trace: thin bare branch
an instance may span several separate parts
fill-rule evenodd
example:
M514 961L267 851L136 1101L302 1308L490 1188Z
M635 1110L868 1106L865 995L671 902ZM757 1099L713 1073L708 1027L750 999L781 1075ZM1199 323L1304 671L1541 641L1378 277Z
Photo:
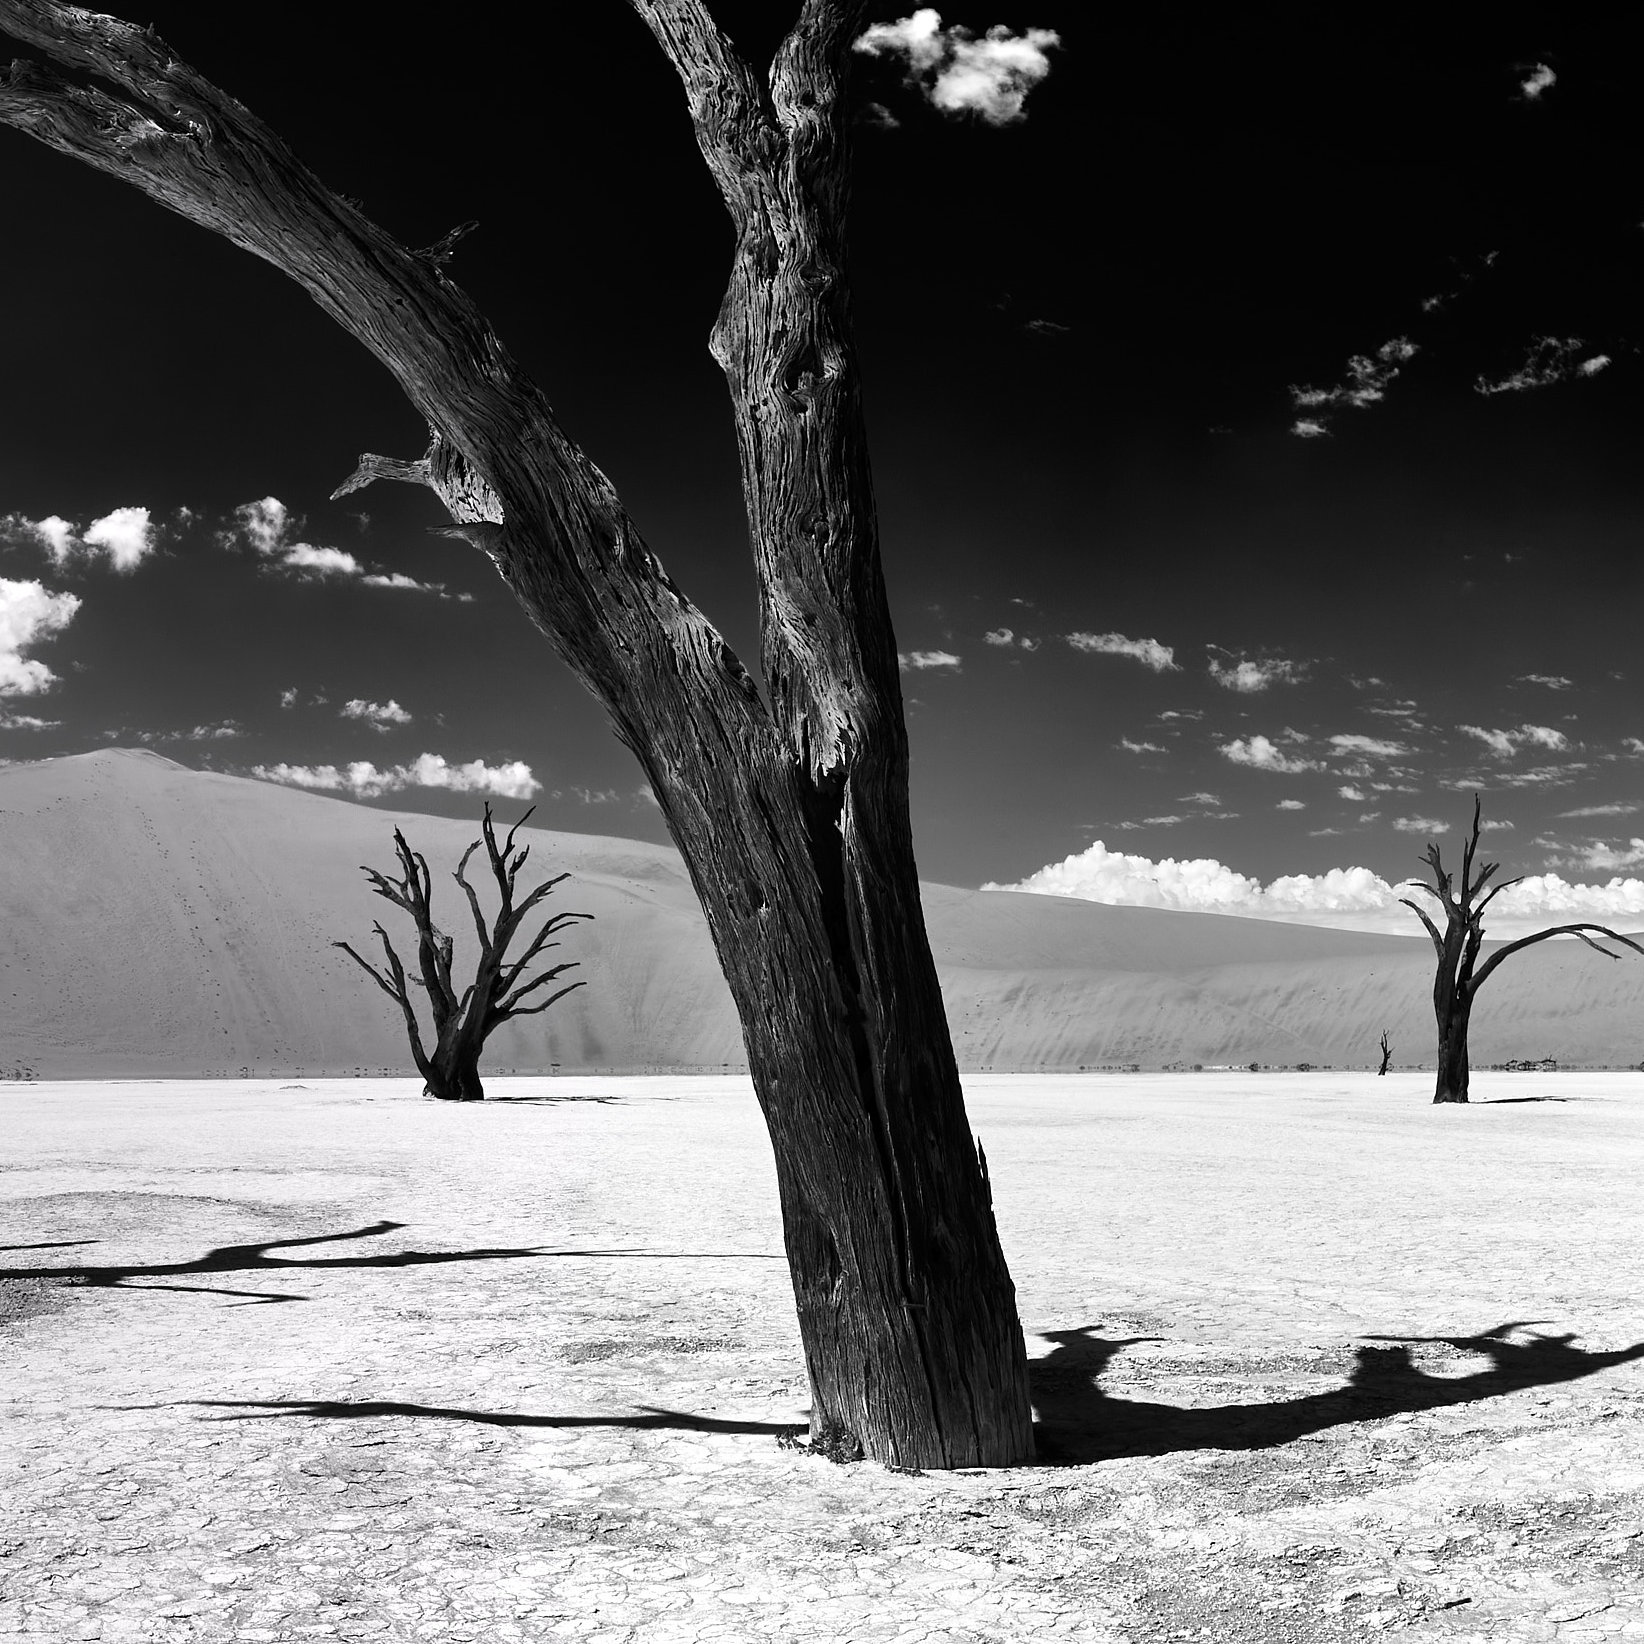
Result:
M364 488L378 480L393 480L414 483L429 487L434 485L429 459L425 457L410 462L369 453L365 453L360 456L356 470L331 493L330 500L334 501Z
M1445 955L1445 941L1434 922L1421 907L1408 899L1400 898L1401 904L1407 906L1415 913L1427 930L1432 940L1439 958L1442 962Z
M508 1019L529 1014L537 1014L545 1011L571 992L585 985L582 980L568 985L537 1005L523 1008L509 1008L504 1011L503 1018Z
M1616 959L1620 958L1581 934L1591 930L1644 956L1644 945L1609 928L1593 922L1578 922L1546 929L1508 943L1491 954L1479 969L1473 983L1475 992L1507 957L1529 946L1559 935L1575 935L1597 951Z

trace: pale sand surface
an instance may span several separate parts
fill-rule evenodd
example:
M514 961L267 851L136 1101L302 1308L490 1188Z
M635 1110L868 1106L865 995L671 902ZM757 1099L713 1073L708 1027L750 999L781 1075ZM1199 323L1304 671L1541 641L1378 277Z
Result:
M942 1476L836 1466L778 1443L807 1403L765 1137L745 1080L499 1080L482 1108L427 1104L412 1081L43 1084L0 1088L0 1232L10 1275L78 1269L80 1282L0 1281L0 1628L38 1639L885 1640L1572 1640L1644 1636L1644 1375L1641 1271L1644 1075L1476 1076L1475 1106L1433 1110L1426 1076L1295 1074L968 1079L1058 1465ZM1471 1338L1414 1347L1402 1370L1372 1335ZM1483 1331L1538 1320L1489 1343Z

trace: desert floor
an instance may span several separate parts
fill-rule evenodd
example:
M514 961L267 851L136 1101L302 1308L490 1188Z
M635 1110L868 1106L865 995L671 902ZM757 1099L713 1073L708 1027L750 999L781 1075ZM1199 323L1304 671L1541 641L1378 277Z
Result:
M1472 1107L1431 1108L1427 1075L1308 1074L968 1079L1028 1338L1047 1462L1031 1469L934 1475L832 1464L782 1442L807 1407L767 1144L745 1080L496 1080L483 1107L436 1106L410 1081L71 1083L0 1086L0 1630L50 1640L853 1640L1580 1640L1644 1634L1644 1074L1476 1075Z

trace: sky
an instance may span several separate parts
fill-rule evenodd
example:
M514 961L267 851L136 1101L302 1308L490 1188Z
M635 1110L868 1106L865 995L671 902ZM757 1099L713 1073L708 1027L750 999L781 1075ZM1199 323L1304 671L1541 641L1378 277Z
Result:
M1628 72L1634 41L1550 9L1210 17L1161 8L1124 18L1053 0L967 12L876 7L856 61L851 271L887 579L903 659L917 856L926 879L1420 933L1394 892L1434 838L1452 855L1479 792L1490 854L1527 882L1495 903L1495 935L1578 918L1644 929L1644 721L1638 640L1644 601L1644 105ZM0 444L0 759L31 760L120 745L394 808L472 816L482 802L573 832L665 837L635 764L477 551L445 537L430 493L384 484L329 503L362 450L415 457L426 435L384 371L276 272L110 180L0 128L0 300L8 317ZM627 6L496 9L493 32L406 33L386 6L293 4L253 36L240 9L151 0L140 21L282 132L321 177L413 246L477 218L450 267L618 490L667 569L756 667L756 611L726 391L705 345L728 267L730 226L696 151L677 80ZM784 7L716 9L748 56L768 61Z

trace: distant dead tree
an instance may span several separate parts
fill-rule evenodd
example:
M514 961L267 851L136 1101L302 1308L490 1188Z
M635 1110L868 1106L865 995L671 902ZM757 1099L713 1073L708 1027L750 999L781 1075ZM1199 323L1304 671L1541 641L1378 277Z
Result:
M452 979L454 939L434 926L431 908L431 878L425 858L411 849L398 827L393 836L403 874L397 881L369 867L362 867L376 893L411 915L417 931L419 977L409 977L380 921L373 924L386 956L386 972L378 969L346 942L334 942L363 968L403 1011L413 1058L430 1094L440 1100L472 1101L485 1097L477 1065L487 1037L506 1020L543 1012L584 982L572 982L531 1006L520 1002L577 965L576 960L559 963L526 982L525 971L544 951L558 946L548 939L564 928L593 915L567 912L550 917L517 960L507 961L507 950L525 919L569 874L557 874L514 905L517 876L529 856L529 845L514 851L514 837L532 811L512 827L499 851L489 804L485 805L482 836L468 847L454 876L468 899L481 951L474 979L458 997ZM500 907L488 925L475 890L464 877L467 863L483 841L500 896ZM410 990L415 985L426 991L433 1020L434 1046L425 1050Z
M1480 834L1481 799L1477 794L1470 836L1465 843L1459 890L1443 867L1437 843L1429 843L1425 855L1435 883L1412 879L1404 883L1435 897L1446 914L1446 927L1443 932L1421 907L1405 897L1399 900L1418 915L1433 941L1438 961L1433 995L1439 1042L1435 1104L1468 1102L1469 1066L1467 1038L1470 1014L1477 991L1506 958L1529 946L1559 935L1572 935L1607 957L1620 958L1584 934L1593 931L1643 954L1640 944L1594 922L1580 922L1552 927L1508 943L1477 964L1483 937L1482 915L1493 898L1522 879L1501 882L1477 899L1500 865L1486 862L1474 877L1473 865Z
M1379 1076L1386 1076L1390 1063L1390 1038L1387 1030L1383 1030L1380 1040L1381 1061L1377 1071Z

